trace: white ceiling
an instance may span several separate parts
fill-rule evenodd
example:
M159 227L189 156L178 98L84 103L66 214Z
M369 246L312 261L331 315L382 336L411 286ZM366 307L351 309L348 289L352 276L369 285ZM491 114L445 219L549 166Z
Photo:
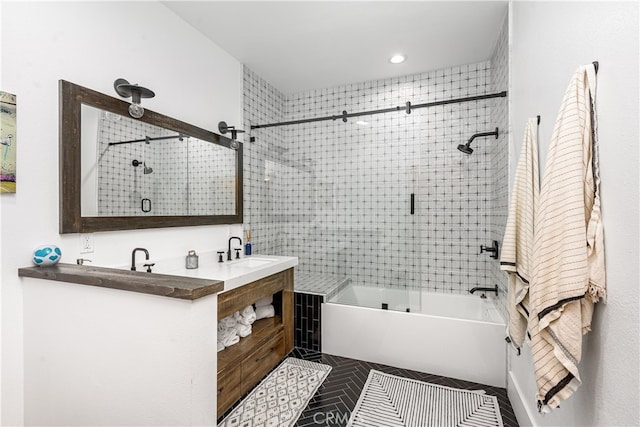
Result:
M497 1L230 1L164 1L167 7L237 59L284 93L292 93L314 89L403 75L482 61L489 58L507 12L507 0ZM406 62L399 65L390 64L387 59L398 51L409 56Z

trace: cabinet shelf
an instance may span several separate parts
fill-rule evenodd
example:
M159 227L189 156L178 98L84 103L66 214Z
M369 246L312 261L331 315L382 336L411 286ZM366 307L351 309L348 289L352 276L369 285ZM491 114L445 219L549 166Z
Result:
M218 353L218 365L217 369L220 376L225 370L235 367L244 360L246 356L265 343L284 329L281 316L276 316L271 318L261 319L254 322L252 326L252 333L245 338L241 338L239 343L226 348Z
M262 298L272 296L276 316L258 320L252 324L252 333L235 344L217 353L217 401L218 417L222 416L234 403L250 390L290 352L293 346L293 269L291 268L218 295L218 320L242 309Z

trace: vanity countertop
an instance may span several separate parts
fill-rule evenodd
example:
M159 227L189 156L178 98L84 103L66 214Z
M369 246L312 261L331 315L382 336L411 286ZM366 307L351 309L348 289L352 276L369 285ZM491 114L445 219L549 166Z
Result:
M224 288L220 293L225 292L293 267L298 265L298 257L265 255L255 254L230 261L218 262L216 252L205 252L199 254L199 269L185 269L185 257L157 261L154 267L154 272L195 279L213 279L224 282Z
M200 255L199 269L185 269L185 257L180 257L156 261L153 274L142 271L131 271L129 267L104 267L59 263L51 267L32 266L18 269L19 276L82 284L151 294L189 300L194 300L215 293L225 292L296 266L298 262L298 257L255 255L221 263L215 262L215 253L204 253Z
M222 291L225 287L221 280L177 276L164 274L159 274L113 268L71 264L59 263L53 266L43 267L38 266L19 268L18 272L19 276L74 283L137 292L189 300L193 300Z

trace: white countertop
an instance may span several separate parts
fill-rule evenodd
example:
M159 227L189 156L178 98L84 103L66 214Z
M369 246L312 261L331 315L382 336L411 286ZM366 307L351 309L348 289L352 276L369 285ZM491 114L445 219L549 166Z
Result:
M155 264L152 269L153 273L205 279L224 281L224 290L220 293L225 292L298 265L298 257L276 256L255 254L230 261L226 261L226 252L224 256L225 262L218 263L218 254L214 251L199 253L199 269L186 269L185 255L181 257L157 260L151 259ZM138 260L136 265L139 271L145 271L141 265L149 261Z

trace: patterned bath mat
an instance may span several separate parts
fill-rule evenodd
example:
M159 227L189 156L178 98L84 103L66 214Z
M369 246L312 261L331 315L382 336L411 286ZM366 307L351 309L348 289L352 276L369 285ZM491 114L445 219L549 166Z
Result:
M280 427L293 426L309 402L331 370L330 366L318 363L306 361L294 358L287 358L258 385L253 390L217 427Z
M484 426L503 427L497 397L485 395L483 391L470 391L446 387L395 376L371 369L369 376L358 401L351 415L348 425L352 427L369 426L405 427Z

